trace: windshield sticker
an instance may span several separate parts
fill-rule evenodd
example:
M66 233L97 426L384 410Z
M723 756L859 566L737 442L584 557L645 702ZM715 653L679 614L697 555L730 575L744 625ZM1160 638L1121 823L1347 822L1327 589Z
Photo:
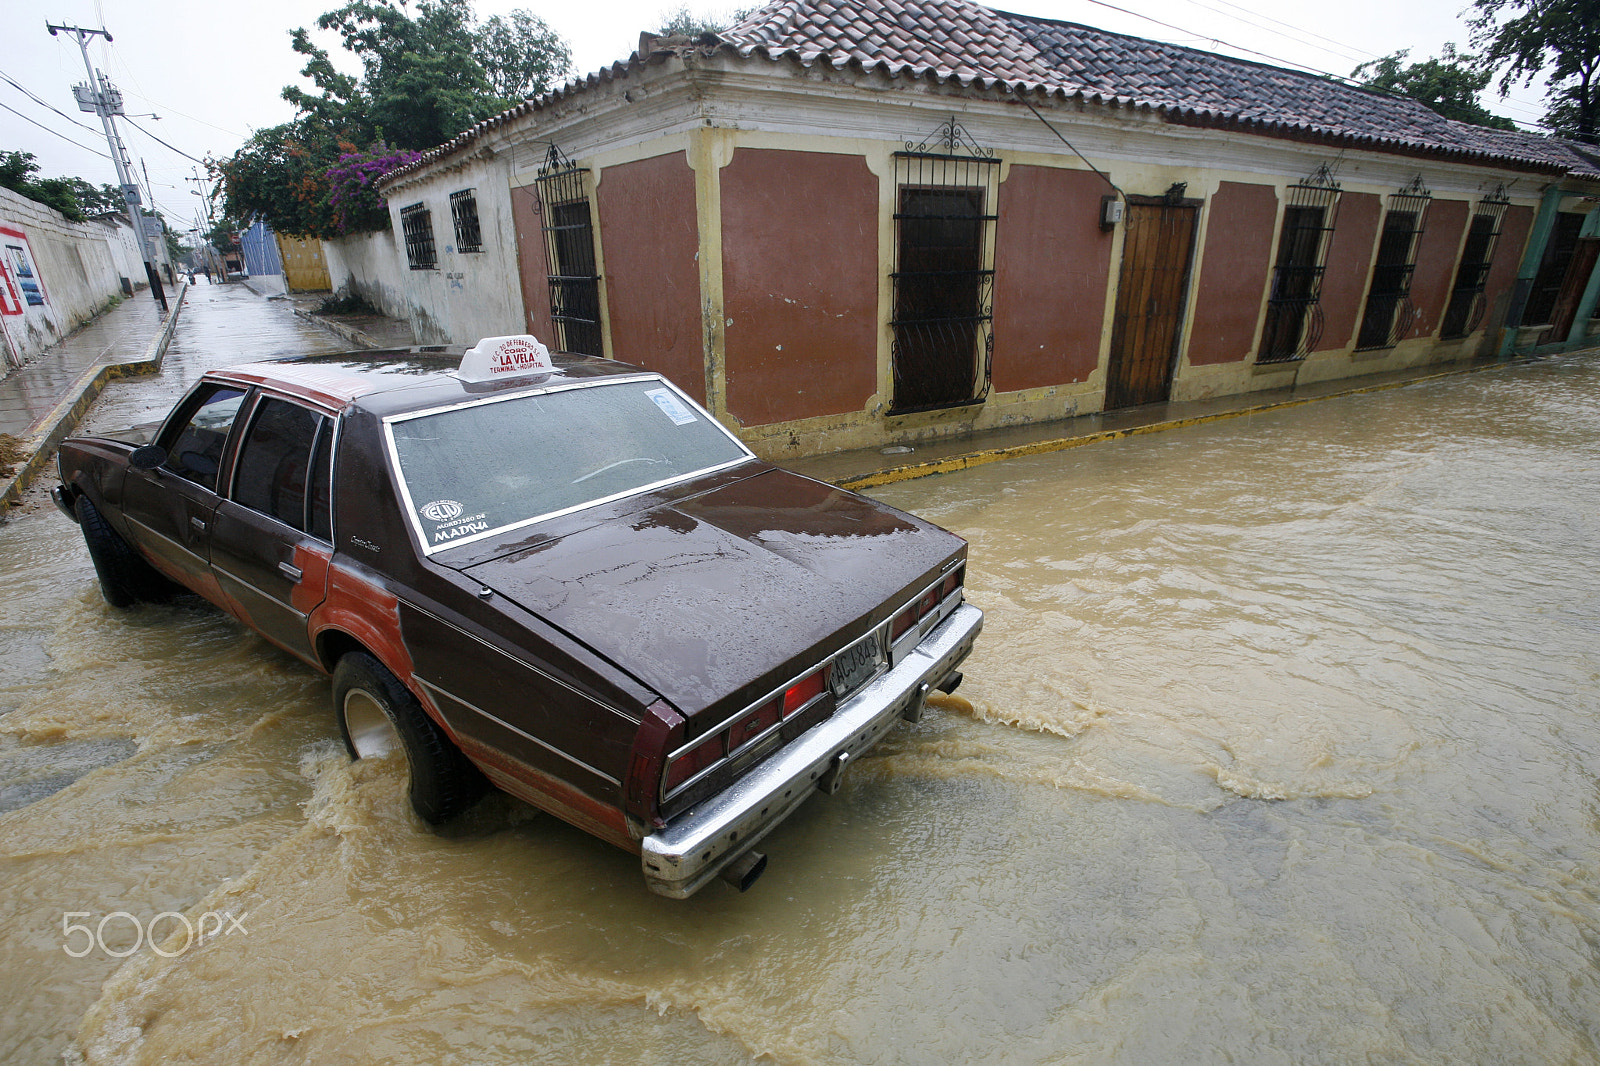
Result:
M438 500L429 503L420 508L420 513L429 520L438 523L445 523L460 517L464 512L464 508L459 502L452 500Z
M473 534L485 532L489 529L486 513L480 513L448 522L437 523L432 535L432 543L436 545Z
M696 416L683 404L679 398L665 388L646 391L645 395L650 399L677 425L682 426L698 421Z

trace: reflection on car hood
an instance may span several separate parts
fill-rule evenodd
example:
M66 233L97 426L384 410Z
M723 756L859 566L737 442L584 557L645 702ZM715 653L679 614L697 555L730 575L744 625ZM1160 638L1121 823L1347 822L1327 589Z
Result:
M641 511L619 521L597 525L466 570L474 579L578 638L635 675L688 715L769 674L920 580L961 548L960 539L934 526L865 499L776 468L695 497Z

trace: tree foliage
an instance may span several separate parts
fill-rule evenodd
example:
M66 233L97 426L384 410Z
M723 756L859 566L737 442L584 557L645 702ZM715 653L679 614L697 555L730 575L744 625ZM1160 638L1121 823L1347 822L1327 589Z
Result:
M1492 72L1482 66L1474 55L1457 52L1453 44L1446 44L1440 57L1403 66L1410 52L1402 50L1358 66L1351 75L1369 88L1402 94L1416 100L1446 118L1497 129L1516 130L1515 124L1510 120L1490 112L1479 103L1478 97L1491 81Z
M1499 74L1498 88L1503 97L1518 82L1528 86L1542 73L1548 85L1545 125L1559 135L1590 143L1600 143L1600 86L1595 83L1600 70L1600 5L1593 0L1473 0L1476 13L1468 21L1486 69Z
M306 59L301 74L311 85L285 87L283 97L298 109L293 121L258 132L236 154L212 167L219 179L225 214L238 219L262 218L278 232L326 238L388 226L387 209L373 187L385 172L514 104L519 98L547 91L571 70L571 55L564 41L537 17L519 9L478 24L471 0L351 0L317 18L316 28L337 35L344 50L362 63L360 76L344 73L304 27L291 32L291 47Z
M697 37L704 33L719 34L752 14L758 8L750 7L736 9L726 13L709 11L695 13L686 3L663 13L664 23L657 32L662 37L675 36Z
M505 16L493 15L476 30L474 53L495 96L509 103L536 96L549 91L572 70L571 52L565 41L541 19L522 9L514 9Z
M121 211L127 208L118 189L108 184L96 186L78 177L58 178L36 178L39 168L32 153L13 151L0 151L0 185L56 210L71 221L84 222L90 214L106 211Z

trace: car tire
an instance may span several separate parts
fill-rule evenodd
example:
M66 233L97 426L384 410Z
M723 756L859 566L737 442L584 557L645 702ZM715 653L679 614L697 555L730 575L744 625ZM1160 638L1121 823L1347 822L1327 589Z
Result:
M113 607L125 609L143 602L159 602L169 599L176 587L143 559L110 525L103 515L87 496L80 495L74 505L74 510L96 572L104 599Z
M397 749L403 752L408 768L410 802L420 819L432 825L443 824L471 807L488 788L483 776L424 711L415 696L373 656L365 652L349 652L340 659L333 674L333 695L335 714L343 739L352 758L379 757Z

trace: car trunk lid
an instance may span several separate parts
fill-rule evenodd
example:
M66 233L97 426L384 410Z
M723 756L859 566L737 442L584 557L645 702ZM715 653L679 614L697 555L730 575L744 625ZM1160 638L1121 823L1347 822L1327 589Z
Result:
M581 640L652 687L687 716L737 692L754 699L765 693L750 690L787 681L786 671L831 653L877 622L963 546L959 538L908 514L780 469L673 501L660 501L613 522L596 524L463 569L483 585Z

